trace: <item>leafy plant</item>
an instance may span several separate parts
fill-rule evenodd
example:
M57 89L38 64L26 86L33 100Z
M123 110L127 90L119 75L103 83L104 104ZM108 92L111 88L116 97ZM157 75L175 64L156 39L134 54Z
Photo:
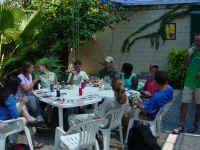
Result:
M71 51L71 48L75 48L87 44L88 41L94 39L94 34L98 31L113 27L112 25L126 19L126 9L112 7L106 4L99 3L99 0L81 0L75 5L74 0L56 0L53 2L49 0L28 0L24 1L16 0L17 1L8 0L5 4L1 6L0 13L0 80L3 80L12 73L18 73L20 70L21 63L26 60L37 64L40 61L44 61L50 65L50 69L62 76L65 72L65 68L62 66L68 64L68 56ZM17 17L19 13L22 16Z
M25 60L33 61L34 62L36 58L37 60L37 55L35 55L35 52L37 53L38 49L37 51L33 52L33 44L37 38L41 24L42 20L41 16L42 12L39 10L35 12L34 13L30 18L26 19L27 16L25 14L21 8L17 8L13 6L9 6L4 4L5 5L0 5L0 59L0 81L4 80L10 75L19 71L20 67L19 67L21 63Z
M87 44L89 40L94 40L94 34L98 31L103 30L107 28L113 28L112 24L113 25L123 20L127 20L126 9L118 8L113 7L106 4L101 5L98 0L79 0L75 5L73 0L60 0L53 3L48 1L49 3L48 5L46 1L42 6L45 11L44 20L47 19L44 23L39 42L40 49L47 49L50 51L47 53L55 53L60 55L63 60L63 56L67 58L71 48L78 49L78 47ZM78 56L78 50L77 53ZM65 53L65 55L62 54Z
M184 85L185 71L186 73L185 63L187 55L188 49L188 48L181 50L180 50L176 48L172 48L172 50L169 55L167 59L168 63L168 68L169 68L168 72L169 84L172 85L173 88L178 89L183 89Z

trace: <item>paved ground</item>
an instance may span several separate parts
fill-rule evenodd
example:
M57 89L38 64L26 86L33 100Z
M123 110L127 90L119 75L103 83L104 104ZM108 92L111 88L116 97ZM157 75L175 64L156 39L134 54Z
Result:
M179 116L181 103L181 93L179 92L175 98L175 100L173 104L169 110L163 118L162 125L161 125L163 130L168 131L172 131L175 127L176 129L179 120ZM187 132L187 129L191 127L194 120L195 106L195 104L193 103L188 105L188 111L187 116L185 122L185 129ZM196 133L196 134L200 134L200 130L199 129Z
M161 145L164 144L166 139L173 129L174 128L176 127L178 123L179 113L181 101L181 96L180 94L176 96L176 99L173 104L169 110L163 118L161 126L162 131L160 143ZM189 134L185 133L178 136L178 138L177 138L174 146L174 150L199 150L200 148L200 130L197 130L199 131L195 134ZM45 146L40 150L49 150L53 149L54 139L54 135L51 133L47 134L49 135L41 135L37 136L37 139L41 142L45 143ZM185 126L187 130L192 124L194 113L195 105L193 104L192 103L189 107L188 113L185 125ZM114 150L119 150L118 142L114 137L111 141L111 149ZM23 136L20 136L19 140L23 143L25 140Z

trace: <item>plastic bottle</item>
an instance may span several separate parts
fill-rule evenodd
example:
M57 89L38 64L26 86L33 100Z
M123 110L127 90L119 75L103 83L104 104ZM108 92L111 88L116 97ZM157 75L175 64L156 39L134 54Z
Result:
M57 86L56 95L56 97L60 97L60 87L58 82Z
M50 82L50 92L54 92L54 86L53 82Z
M64 89L65 89L65 82L63 80L61 83L61 88Z

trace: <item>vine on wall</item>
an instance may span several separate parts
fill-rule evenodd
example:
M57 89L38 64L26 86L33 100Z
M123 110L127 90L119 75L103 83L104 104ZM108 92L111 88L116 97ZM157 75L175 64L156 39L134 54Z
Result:
M174 20L175 19L188 15L191 10L189 8L185 10L179 11L179 10L184 8L184 5L178 5L173 9L167 12L163 15L157 19L151 22L144 25L137 30L133 33L128 36L123 43L122 50L122 52L129 52L131 47L135 44L136 41L142 39L146 38L150 38L151 43L151 47L152 45L157 51L160 45L160 39L162 39L163 43L165 43L165 39L166 35L165 30L165 25L170 22ZM160 22L160 25L158 30L154 32L140 36L136 37L136 35L142 32L146 29L159 22Z

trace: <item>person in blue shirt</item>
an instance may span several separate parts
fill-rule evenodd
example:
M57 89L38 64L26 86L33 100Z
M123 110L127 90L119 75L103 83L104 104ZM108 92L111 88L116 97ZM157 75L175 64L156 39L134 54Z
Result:
M12 84L12 88L6 87L1 87L0 92L1 90L0 95L0 120L7 120L15 118L18 118L20 113L22 112L23 107L26 102L25 99L21 101L18 107L18 109L17 110L16 103L14 95L18 89L19 83L20 85L20 80L18 79L14 80L13 80Z
M160 109L162 107L168 103L168 102L172 101L173 97L173 89L170 85L166 84L167 80L168 80L167 73L163 71L157 71L155 74L155 81L156 91L152 96L151 98L139 104L139 107L143 114L146 115L148 121L149 120L154 120L156 116L156 115Z
M15 119L19 117L21 113L23 116L23 108L26 102L27 102L27 98L25 97L23 98L17 106L15 98L14 94L15 95L18 89L21 82L19 78L17 77L11 76L6 82L5 87L1 87L0 90L0 120L6 120ZM32 136L32 140L33 142L34 148L39 148L43 146L43 144L41 143L36 142Z

